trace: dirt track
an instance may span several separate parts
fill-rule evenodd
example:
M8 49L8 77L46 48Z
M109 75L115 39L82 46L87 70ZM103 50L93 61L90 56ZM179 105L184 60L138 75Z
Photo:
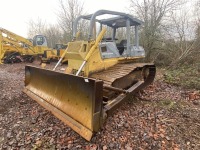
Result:
M117 110L115 112L112 117L109 117L103 129L96 134L90 142L86 141L43 108L34 101L21 92L24 85L24 68L25 64L21 63L22 64L6 65L0 65L0 149L29 149L33 148L44 149L105 149L173 149L200 149L200 102L198 93L195 98L190 96L193 90L187 90L167 84L162 81L162 75L158 74L158 79L149 87L130 100Z

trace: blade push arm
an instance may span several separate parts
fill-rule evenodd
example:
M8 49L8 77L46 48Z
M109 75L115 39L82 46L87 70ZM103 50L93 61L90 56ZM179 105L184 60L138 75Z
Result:
M81 66L77 72L76 75L77 77L83 68L87 61L90 57L94 51L96 47L97 47L99 43L102 39L106 31L106 30L104 27L98 36L95 42L95 43L90 50L86 56Z

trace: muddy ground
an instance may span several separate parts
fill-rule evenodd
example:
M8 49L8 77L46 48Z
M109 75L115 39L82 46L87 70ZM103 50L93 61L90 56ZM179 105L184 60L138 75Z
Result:
M115 111L113 115L107 119L104 128L95 135L89 143L81 137L75 132L60 121L33 100L25 95L22 91L24 84L24 63L14 64L0 65L0 149L85 149L89 150L104 149L129 149L127 150L136 149L140 150L145 149L172 149L176 150L181 149L193 149L200 150L200 102L199 91L195 90L189 90L185 89L165 83L161 71L159 71L155 82L132 98ZM53 64L47 67L52 68ZM33 65L39 66L37 63ZM58 69L64 68L63 66Z

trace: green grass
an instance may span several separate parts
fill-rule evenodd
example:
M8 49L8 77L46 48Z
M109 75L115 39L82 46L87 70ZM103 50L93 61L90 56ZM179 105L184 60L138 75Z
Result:
M157 102L157 106L164 108L171 109L178 107L177 106L176 102L172 100L166 99L162 99L164 100L159 100L161 101Z
M183 66L179 67L175 68L177 69L173 69L167 70L164 76L164 78L165 82L176 85L181 86L185 88L196 89L200 90L200 73L198 67L199 66Z

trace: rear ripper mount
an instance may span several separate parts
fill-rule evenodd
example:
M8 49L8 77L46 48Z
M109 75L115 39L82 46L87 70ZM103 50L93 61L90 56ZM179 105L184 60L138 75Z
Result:
M92 138L93 134L100 129L108 116L118 107L128 99L136 92L153 82L156 71L155 65L150 63L136 63L136 60L144 58L144 50L139 46L138 35L138 26L143 22L127 14L105 10L100 10L91 15L81 16L76 19L74 24L73 33L74 38L72 42L69 42L66 51L66 57L68 60L68 66L66 69L66 73L62 73L30 66L25 66L25 85L24 92L29 96L40 104L69 126L88 141ZM80 19L85 19L90 21L90 29L88 41L77 41L75 34L77 31L77 24ZM115 43L116 29L121 27L126 27L127 41L124 45ZM105 29L102 28L102 25L110 26L113 30L112 38L107 38L106 42L104 37ZM135 44L131 46L130 39L130 27L135 25ZM99 22L101 26L101 31L97 37L93 32L95 22ZM118 17L100 20L96 19L96 17L104 14L117 15Z

